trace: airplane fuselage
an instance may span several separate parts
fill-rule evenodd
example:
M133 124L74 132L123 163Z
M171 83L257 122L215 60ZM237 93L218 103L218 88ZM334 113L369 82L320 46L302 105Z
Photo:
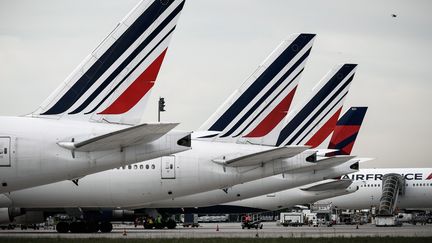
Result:
M346 178L353 179L360 189L352 194L330 198L317 202L320 203L331 203L338 208L347 209L368 209L372 207L378 208L380 199L382 194L382 179L383 175L390 173L402 174L405 179L405 193L398 196L397 203L397 208L432 208L432 168L398 168L396 169L391 168L387 169L365 169L353 174L344 176L342 179Z
M85 140L95 136L130 127L125 125L121 125L98 123L25 117L0 117L0 184L0 192L2 193L70 179L75 179L90 174L170 154L191 149L187 147L177 145L177 141L189 133L183 132L172 132L150 143L140 144L123 148L101 151L87 152L73 151L59 146L58 142L64 142Z
M240 200L240 202L251 202L247 207L253 208L256 201L255 199L263 195L269 194L271 198L274 193L280 191L331 178L338 177L347 173L351 173L356 171L355 169L351 169L350 166L358 161L352 158L352 160L341 165L317 171L312 170L304 172L289 172L233 186L223 190L219 189L172 199L168 200L153 202L150 204L146 205L146 208L177 208L200 207L205 207L223 204L229 205Z
M192 141L192 150L139 163L87 176L79 180L78 186L69 181L65 181L10 193L0 206L7 207L9 202L16 207L48 208L59 207L98 207L108 208L113 207L138 208L150 202L174 198L191 194L229 187L238 184L278 174L287 171L309 166L313 164L304 160L316 151L306 151L292 158L278 159L261 164L251 166L231 167L215 162L218 158L236 155L246 155L272 149L272 147L199 141Z

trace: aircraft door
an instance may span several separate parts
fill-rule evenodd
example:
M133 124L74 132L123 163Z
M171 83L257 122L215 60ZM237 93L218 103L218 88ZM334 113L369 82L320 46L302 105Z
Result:
M10 137L0 137L0 166L10 166L11 164L10 147L11 141Z
M161 179L175 179L175 156L164 156L162 157L161 158Z

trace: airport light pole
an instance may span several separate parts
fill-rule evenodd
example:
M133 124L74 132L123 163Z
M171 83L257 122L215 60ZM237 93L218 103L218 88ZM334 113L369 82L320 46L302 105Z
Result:
M163 97L159 97L158 108L158 122L160 122L160 114L161 112L165 112L166 111L165 108L165 101Z

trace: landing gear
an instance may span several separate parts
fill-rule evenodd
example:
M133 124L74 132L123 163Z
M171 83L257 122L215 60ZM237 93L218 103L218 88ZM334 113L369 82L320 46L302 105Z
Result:
M89 233L96 233L98 232L100 227L98 223L96 222L87 222L86 225L86 232ZM112 224L111 226L111 231L112 229Z
M166 222L166 227L169 229L175 229L177 225L176 221L170 218L170 220L169 218Z
M145 217L140 219L142 222L144 229L164 229L165 227L169 229L175 229L177 225L177 222L173 219L169 218L161 219L163 218L158 218L155 220L151 217Z
M100 230L103 233L108 233L112 231L113 227L111 223L109 222L103 222L99 224L98 222L86 222L79 221L70 223L66 222L59 222L56 226L56 231L59 233L69 233L67 232L76 233L96 233Z
M56 231L59 233L65 233L69 232L69 223L65 222L60 222L58 223L57 223L56 227Z
M72 222L71 224L70 222L69 229L72 234L73 233L84 233L85 231L85 222Z
M102 222L100 225L100 231L103 233L108 233L112 231L113 227L111 223L109 222Z

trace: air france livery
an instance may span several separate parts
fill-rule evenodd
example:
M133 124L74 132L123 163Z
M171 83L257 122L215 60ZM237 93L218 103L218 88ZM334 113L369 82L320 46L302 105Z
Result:
M382 192L382 179L384 175L392 173L400 174L404 179L404 193L398 196L396 207L402 209L427 209L432 208L432 168L384 168L380 169L364 169L352 174L343 176L342 179L350 179L354 181L353 185L357 185L359 189L355 192L348 195L330 198L321 201L318 203L331 203L339 208L346 209L367 209L373 207L378 207Z
M152 124L140 123L146 103L157 77L184 4L184 0L144 0L139 3L115 28L100 44L35 111L26 116L16 117L0 117L0 193L66 180L77 180L86 175L190 149L189 132L171 131L179 123Z

